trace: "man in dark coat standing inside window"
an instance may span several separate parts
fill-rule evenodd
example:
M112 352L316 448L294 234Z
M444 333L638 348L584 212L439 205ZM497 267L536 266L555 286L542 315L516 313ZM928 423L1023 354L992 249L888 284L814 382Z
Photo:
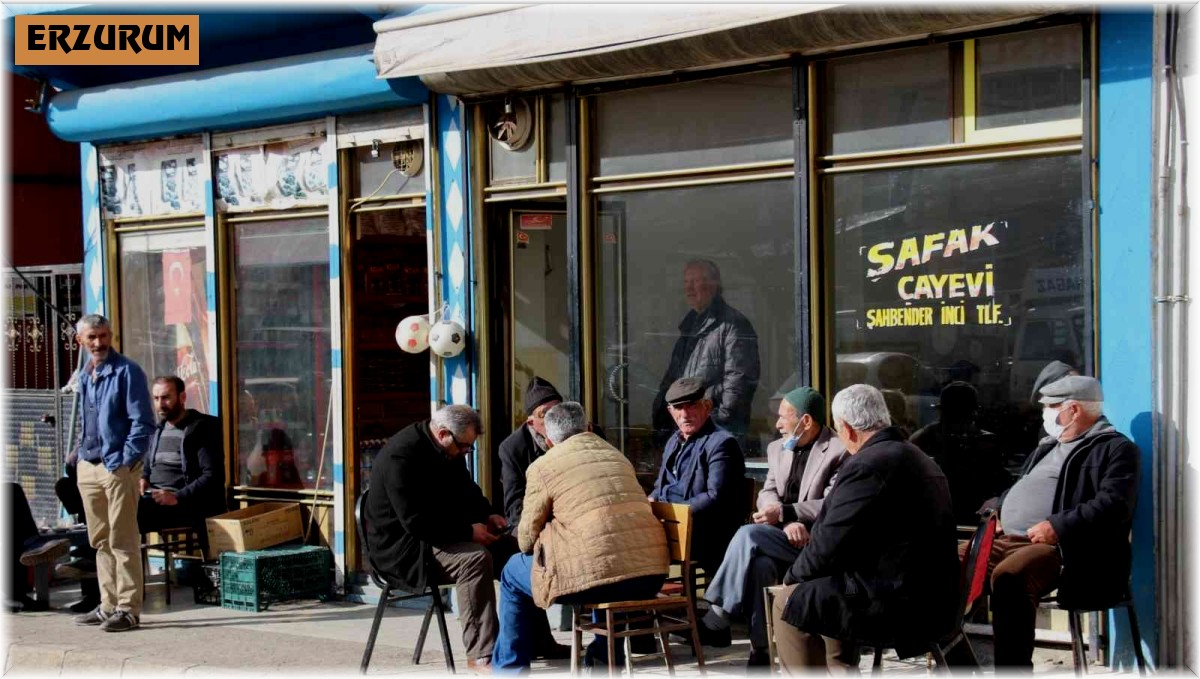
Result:
M508 527L505 518L491 512L490 504L463 464L463 458L471 453L483 427L477 412L465 405L448 405L435 412L430 420L409 425L391 438L378 455L374 464L366 507L368 525L367 538L372 566L391 583L414 592L422 591L431 583L455 583L468 668L478 672L488 672L498 630L492 549L504 549L498 536ZM509 550L497 560L508 558Z
M752 402L760 376L760 364L756 332L748 319L724 300L720 270L715 263L705 258L688 261L684 268L683 285L686 302L691 309L679 324L680 335L673 348L669 363L652 406L652 422L656 432L656 442L661 443L673 428L667 408L668 400L666 393L675 381L686 376L700 377L708 387L707 397L713 402L712 417L718 425L741 440L747 430Z
M892 647L902 658L928 651L928 644L952 631L958 606L959 564L956 553L956 528L947 481L934 461L906 440L893 426L882 394L873 386L857 384L840 391L831 404L835 428L850 456L840 467L837 481L825 499L807 544L783 580L790 585L774 602L776 642L784 669L795 674L817 666L843 672L858 667L858 644Z
M690 505L695 525L693 531L692 554L710 577L715 574L734 534L742 524L749 509L749 501L744 491L745 465L743 452L736 439L712 420L713 403L705 395L705 383L697 377L686 377L676 381L665 394L669 411L677 426L677 430L667 443L657 479L650 496L652 500Z

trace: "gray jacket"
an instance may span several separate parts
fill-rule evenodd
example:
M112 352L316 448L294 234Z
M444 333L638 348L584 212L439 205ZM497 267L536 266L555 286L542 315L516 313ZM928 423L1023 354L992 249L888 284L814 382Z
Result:
M717 296L702 315L691 310L679 325L680 335L674 346L668 368L662 379L653 407L654 428L669 435L676 427L666 410L665 393L675 380L687 376L700 377L708 386L707 396L713 401L714 407L711 417L721 427L738 437L747 431L752 400L759 381L760 367L757 338L754 328L745 316L728 305L721 296Z
M799 491L799 500L792 505L798 519L808 527L812 526L820 510L822 502L832 487L836 473L847 456L846 448L830 428L824 426L813 445L803 471ZM767 450L768 468L766 480L757 497L757 508L761 511L764 507L774 504L782 504L782 495L789 480L795 453L782 448L783 438L770 443Z

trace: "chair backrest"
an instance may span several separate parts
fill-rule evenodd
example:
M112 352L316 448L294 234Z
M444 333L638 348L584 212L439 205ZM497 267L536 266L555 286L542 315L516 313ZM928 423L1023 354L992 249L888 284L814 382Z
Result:
M651 502L652 508L654 514L663 524L667 539L668 552L671 563L689 564L691 557L691 538L692 528L691 507L686 504L677 504L662 502Z
M357 499L354 508L354 517L358 540L365 562L363 566L375 585L382 589L387 585L376 571L371 561L369 546L367 540L367 525L365 513L365 506L369 489L362 492Z
M994 510L987 510L982 516L978 527L970 540L962 566L960 615L964 615L984 591L990 555L997 525L997 518Z

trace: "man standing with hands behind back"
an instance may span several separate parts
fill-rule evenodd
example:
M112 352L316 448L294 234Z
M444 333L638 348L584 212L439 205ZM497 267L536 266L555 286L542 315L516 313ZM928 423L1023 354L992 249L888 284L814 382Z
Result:
M107 632L127 631L139 626L143 579L137 511L143 458L149 447L155 426L146 376L140 367L111 348L112 333L109 321L100 314L88 314L76 322L77 341L92 357L77 376L82 414L78 450L78 485L85 509L90 543L97 551L97 575L101 593L101 604L90 612L76 617L75 622L81 625L98 625Z

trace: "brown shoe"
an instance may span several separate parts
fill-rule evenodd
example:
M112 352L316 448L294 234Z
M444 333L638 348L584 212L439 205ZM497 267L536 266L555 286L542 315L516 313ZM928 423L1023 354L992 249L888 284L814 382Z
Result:
M20 563L26 566L34 566L41 563L52 563L68 553L71 543L65 539L50 540L35 548L24 552L19 559Z
M467 670L475 674L484 675L490 675L492 672L491 658L483 658L475 659L467 658Z

